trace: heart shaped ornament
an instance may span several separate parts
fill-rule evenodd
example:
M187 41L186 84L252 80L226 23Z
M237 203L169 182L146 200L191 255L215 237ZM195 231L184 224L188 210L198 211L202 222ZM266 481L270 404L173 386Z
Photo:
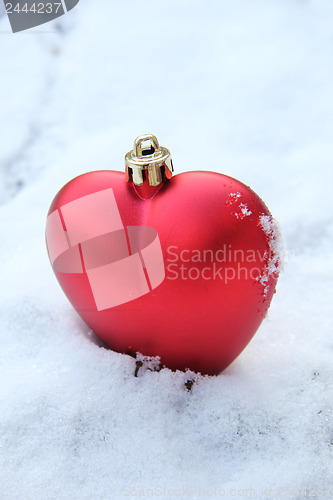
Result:
M52 268L66 296L84 321L103 342L116 351L132 355L159 356L162 364L172 369L189 369L206 374L218 374L238 356L254 335L266 314L276 287L279 270L279 235L277 226L265 204L248 186L233 178L209 171L195 171L174 175L170 152L159 145L155 136L150 134L136 138L134 149L125 156L125 173L116 171L95 171L78 176L63 187L52 202L46 222L46 242Z

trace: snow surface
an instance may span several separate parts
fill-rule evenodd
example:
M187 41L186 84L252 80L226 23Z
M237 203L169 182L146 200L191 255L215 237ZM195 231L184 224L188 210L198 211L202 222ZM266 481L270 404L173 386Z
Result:
M333 4L331 0L257 0L211 1L187 0L135 1L85 0L63 18L28 32L13 35L7 17L0 17L0 167L1 287L0 296L1 334L0 500L57 500L110 499L156 497L198 499L212 497L262 498L262 486L272 498L305 498L304 492L286 489L307 487L313 498L322 498L320 487L327 488L332 482L332 274L333 98ZM164 369L158 373L144 368L134 377L135 359L104 349L74 312L54 278L45 250L44 225L50 201L61 186L75 175L94 169L123 169L123 157L138 134L155 132L161 144L171 148L176 172L205 168L231 175L251 186L265 201L283 229L287 258L269 314L248 347L224 373L217 377L197 377L191 391L183 385L191 375Z

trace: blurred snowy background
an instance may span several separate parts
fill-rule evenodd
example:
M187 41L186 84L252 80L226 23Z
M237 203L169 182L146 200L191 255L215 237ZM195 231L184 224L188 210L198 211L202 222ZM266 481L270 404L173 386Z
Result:
M212 497L262 497L262 487L274 498L333 498L331 473L333 441L331 404L332 399L333 161L333 4L331 0L243 0L225 1L181 0L141 1L82 0L74 10L58 20L26 32L12 35L6 15L0 16L0 192L1 264L0 500L65 500L138 498L160 492L167 498L179 497L197 499ZM123 169L123 157L138 134L155 132L161 144L171 148L176 172L197 169L215 170L236 177L252 187L265 201L283 229L287 260L269 314L249 346L220 377L200 377L189 393L183 385L189 376L164 369L159 373L144 371L134 379L135 360L102 348L70 306L53 276L44 244L44 222L51 199L63 184L78 174L95 169Z

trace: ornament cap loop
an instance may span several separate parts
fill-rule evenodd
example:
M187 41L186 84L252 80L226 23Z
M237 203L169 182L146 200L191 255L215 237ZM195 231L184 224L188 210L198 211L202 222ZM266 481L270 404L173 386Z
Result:
M170 152L166 147L161 147L155 135L151 134L146 134L137 137L134 142L134 148L125 155L126 179L127 181L132 180L135 185L141 186L144 182L144 178L148 178L149 186L159 186L165 178L170 180L173 170L173 166Z

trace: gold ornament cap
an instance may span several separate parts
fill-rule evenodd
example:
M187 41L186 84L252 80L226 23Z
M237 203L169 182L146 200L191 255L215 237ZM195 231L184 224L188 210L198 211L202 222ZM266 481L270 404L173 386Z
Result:
M128 181L132 180L135 185L140 186L143 184L145 178L148 178L149 186L157 186L161 184L165 178L168 179L172 178L173 166L170 151L164 147L160 147L157 138L152 134L146 134L137 137L134 142L134 148L125 155L126 180Z

